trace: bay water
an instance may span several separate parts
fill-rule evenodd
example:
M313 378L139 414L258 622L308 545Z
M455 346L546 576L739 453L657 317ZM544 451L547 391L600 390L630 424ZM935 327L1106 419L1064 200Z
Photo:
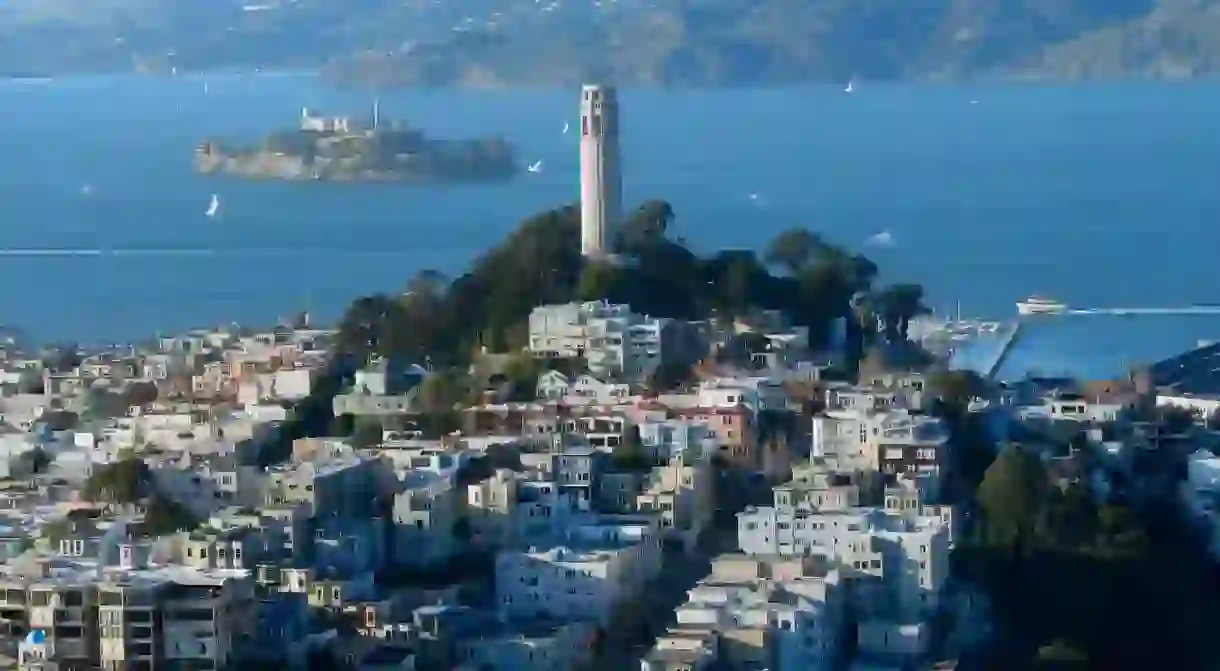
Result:
M1220 131L1220 87L1212 84L1146 84L1055 86L963 86L864 85L847 95L838 87L699 91L622 90L625 200L667 199L677 211L676 232L699 250L763 246L778 230L803 225L875 259L888 281L920 281L937 307L981 317L1010 318L1015 300L1040 293L1079 307L1136 307L1220 303L1216 251L1220 246ZM322 113L368 115L375 95L330 89L305 73L157 78L133 76L0 81L0 322L23 328L39 339L109 340L225 322L262 323L301 308L332 319L358 294L396 290L423 267L457 273L527 216L577 199L577 136L560 132L575 116L577 91L393 91L379 95L382 119L400 119L442 138L501 133L520 147L522 161L543 160L543 170L500 185L425 186L244 182L195 175L190 154L203 138L246 141L295 124L304 106ZM1034 327L1005 370L1106 376L1139 361L1163 357L1220 333L1220 316L1079 317L1044 322ZM213 193L221 200L220 218L203 216ZM884 231L890 245L868 242Z

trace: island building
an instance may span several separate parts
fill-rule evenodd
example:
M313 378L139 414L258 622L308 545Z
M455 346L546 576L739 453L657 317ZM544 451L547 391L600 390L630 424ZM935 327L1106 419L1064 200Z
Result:
M580 127L581 249L583 257L604 258L611 252L609 240L613 240L613 229L622 219L622 188L619 139L619 113L617 95L613 87L602 85L585 85L582 90Z
M308 108L302 108L301 113L300 130L329 133L351 133L354 125L349 117L323 117L314 115Z
M380 130L380 99L375 99L372 105L371 114L367 121L360 121L348 116L319 116L307 107L303 107L301 111L300 130L323 133L346 134L360 134L369 135Z

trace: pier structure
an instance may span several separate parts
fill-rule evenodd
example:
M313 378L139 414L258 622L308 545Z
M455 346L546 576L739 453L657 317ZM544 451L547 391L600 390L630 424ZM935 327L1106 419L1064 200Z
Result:
M949 352L950 367L961 370L971 370L988 380L994 380L1020 339L1022 328L1022 322L1018 320L1009 322L992 322L993 326L984 332L975 333L971 337L957 339L960 346L952 348Z
M1070 308L1063 310L1061 314L1076 315L1220 315L1220 305L1213 306L1209 305L1196 305L1192 306L1170 307L1131 307L1109 308ZM1038 316L1053 316L1057 313L1051 313L1046 315L1035 315Z
M987 380L994 380L1017 343L1019 339L1022 327L1022 322L1016 321L1004 327L998 335L998 340L988 353L979 369L980 374Z

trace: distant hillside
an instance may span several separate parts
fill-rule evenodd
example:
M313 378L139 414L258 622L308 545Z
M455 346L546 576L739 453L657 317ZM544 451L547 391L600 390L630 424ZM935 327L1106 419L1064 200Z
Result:
M629 84L721 86L847 79L930 79L976 77L1090 78L1208 76L1220 71L1220 0L600 0L463 0L75 0L10 0L0 5L0 73L40 75L97 71L244 68L321 68L338 82L384 86L497 86L570 84L598 76Z

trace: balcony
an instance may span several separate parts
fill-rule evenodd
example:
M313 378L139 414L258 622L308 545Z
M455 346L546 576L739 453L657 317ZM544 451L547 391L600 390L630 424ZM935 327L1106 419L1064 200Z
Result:
M127 659L151 659L153 655L153 647L152 643L137 643L126 646L125 651Z
M56 625L65 624L83 624L84 620L84 607L63 607L54 609L54 620Z

